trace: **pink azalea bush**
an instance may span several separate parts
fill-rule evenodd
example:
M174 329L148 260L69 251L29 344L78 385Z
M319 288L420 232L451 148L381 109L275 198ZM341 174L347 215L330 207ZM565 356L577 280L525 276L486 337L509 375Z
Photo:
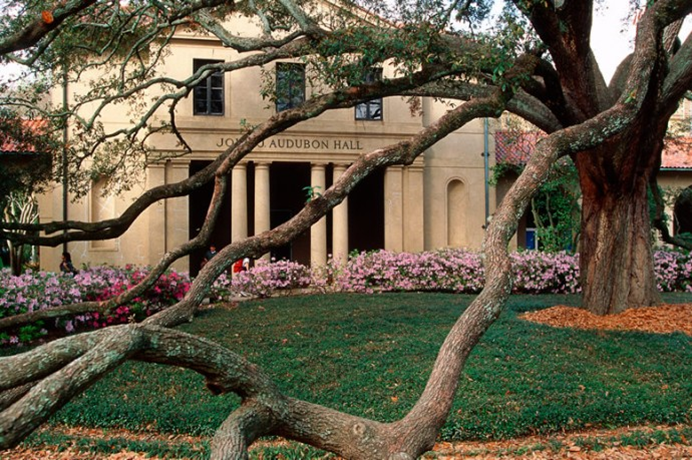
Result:
M0 318L40 310L48 309L85 301L101 301L120 294L136 284L148 273L147 269L127 266L123 269L111 267L94 267L83 270L73 276L41 271L37 272L28 271L20 276L12 276L8 269L0 271ZM136 298L130 303L118 307L107 316L94 312L48 322L43 321L8 332L0 332L0 344L17 344L34 340L46 334L51 330L69 333L79 330L93 329L141 319L173 304L184 297L190 285L189 275L170 271L160 277L155 286L142 296Z
M244 295L258 297L268 297L281 290L304 288L320 283L313 279L310 268L296 262L284 260L268 262L259 259L255 266L246 271L235 274L232 278L229 289L232 295Z
M462 249L445 249L418 253L396 253L383 250L353 254L347 261L329 260L327 265L313 270L296 262L281 260L268 263L261 260L250 270L231 276L223 273L211 287L210 296L215 301L239 296L268 297L281 292L304 288L320 291L334 291L370 293L392 291L426 291L476 293L484 286L484 272L480 254ZM7 270L0 271L0 318L85 301L101 301L125 292L147 275L147 269L129 266L124 268L96 267L83 270L74 276L66 276L48 272L28 272L16 277ZM96 312L48 322L38 322L10 332L0 332L0 344L19 344L38 338L52 330L71 332L140 320L182 299L191 286L188 274L171 271L162 276L150 291L115 309L107 317ZM514 292L535 294L548 293L576 293L580 292L578 256L565 253L546 253L535 251L523 251L510 255L514 275ZM679 291L692 292L692 256L688 253L660 249L653 254L658 287L661 292Z
M418 253L396 253L385 251L364 252L351 257L345 265L332 269L336 274L334 278L334 289L342 291L371 293L378 291L441 291L471 293L479 292L484 284L484 273L480 255L463 249L445 249L437 251ZM579 255L565 252L551 253L536 251L522 251L510 254L514 279L513 292L532 294L572 294L581 292L580 284ZM667 250L656 250L654 254L655 273L659 290L663 292L683 291L692 292L692 257L689 253Z
M511 254L511 263L514 276L513 292L518 293L538 294L543 293L570 294L580 292L579 279L579 264L578 255L569 254L565 252L551 253L535 251L524 251Z
M664 250L654 251L654 267L657 279L657 285L660 292L672 292L677 291L688 292L692 292L692 255L688 253L687 254L676 251Z
M350 258L343 267L335 269L335 289L342 291L370 293L377 291L434 291L457 292L479 292L483 286L483 269L480 255L470 251L450 249L431 252L413 253L397 253L383 250L370 252L363 252Z

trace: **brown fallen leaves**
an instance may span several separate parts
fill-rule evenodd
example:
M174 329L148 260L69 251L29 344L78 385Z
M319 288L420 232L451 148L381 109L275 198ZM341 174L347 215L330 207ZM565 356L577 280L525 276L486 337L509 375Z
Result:
M561 434L550 436L533 436L502 441L453 443L442 442L435 445L434 451L427 453L423 458L429 460L451 460L455 459L474 460L692 460L692 448L687 441L684 445L654 444L644 447L624 445L615 440L634 433L643 434L671 430L679 427L656 426L658 427L630 427L611 430L603 429ZM64 450L59 451L55 448L16 449L8 451L0 451L0 460L159 460L161 457L150 457L143 453L133 452L103 453L83 452L63 445ZM57 431L68 432L74 436L86 436L98 438L107 438L114 436L136 439L145 438L166 439L160 435L144 435L140 433L129 433L124 430L98 430L78 428L58 428ZM259 441L259 446L278 445L289 446L288 442L281 440ZM597 441L604 449L593 451L580 447L586 441L593 444ZM199 442L201 438L189 438ZM183 439L174 439L178 442Z
M583 309L564 306L557 306L523 314L521 318L531 321L558 327L567 327L583 329L630 330L658 333L682 332L692 336L692 304L687 304L674 304L630 309L622 313L614 315L597 316Z
M645 447L625 446L611 439L634 432L643 433L651 432L655 430L664 431L670 429L669 427L654 427L622 428L614 430L592 430L583 432L557 435L547 437L537 436L494 442L440 443L435 446L435 454L426 455L425 459L446 460L458 459L471 460L627 460L692 460L692 445L677 445L657 444ZM605 446L602 450L592 451L578 446L580 440L599 441ZM561 446L559 450L554 450L551 446L555 446L557 441Z

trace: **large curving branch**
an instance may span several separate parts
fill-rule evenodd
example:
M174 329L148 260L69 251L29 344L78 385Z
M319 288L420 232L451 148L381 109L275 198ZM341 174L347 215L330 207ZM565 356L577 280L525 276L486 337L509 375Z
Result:
M209 285L236 260L245 256L258 256L265 253L270 249L287 243L307 229L343 200L359 182L374 170L396 164L410 164L425 150L447 135L473 119L486 116L500 116L508 96L498 92L492 98L472 100L449 112L411 139L361 155L342 175L338 180L319 197L311 201L295 216L283 224L260 234L226 246L210 261L202 268L183 301L149 318L145 322L169 327L189 320L206 293L205 286ZM259 142L252 134L242 142ZM228 168L232 167L232 160L227 158Z
M668 106L672 104L676 104L692 86L692 33L690 33L682 44L678 51L671 58L670 63L669 72L664 83L660 103L661 106Z
M293 32L280 39L266 38L246 37L232 34L222 25L212 15L205 11L201 11L196 16L199 23L209 32L219 39L224 46L235 50L241 52L260 51L269 48L280 48L306 34L302 31Z
M162 273L176 260L207 244L220 209L226 187L226 178L235 164L249 153L260 143L272 135L284 130L303 120L311 118L331 108L353 106L358 102L354 97L354 91L346 90L314 99L300 108L279 113L264 123L242 137L213 163L192 177L177 184L162 186L151 190L176 190L182 194L187 194L193 185L199 186L207 175L217 176L215 186L207 217L200 233L193 239L165 255L142 281L138 285L114 298L98 302L85 302L52 309L40 310L4 318L0 318L0 330L33 322L38 320L90 312L106 312L131 300L151 288ZM429 68L425 71L415 75L413 79L406 77L391 82L364 86L358 93L360 97L369 98L373 94L392 93L398 92L403 88L417 85L429 78L433 69ZM249 254L232 254L226 267L221 269L208 284L200 284L203 288L195 291L192 310L204 298L209 286L231 262L246 255L259 255L269 250L269 245L264 248L252 248ZM147 200L136 208L141 212L154 202ZM201 283L199 276L194 285ZM95 223L91 228L99 228ZM190 318L186 313L185 318Z
M0 55L4 55L17 62L26 65L32 65L48 49L48 45L64 30L61 26L68 20L83 14L83 21L76 23L77 27L86 25L88 21L89 8L100 3L94 0L71 0L52 10L46 10L36 18L21 29L0 41ZM192 0L171 8L167 20L171 22L175 22L192 14L200 9L213 7L225 4L232 7L233 3L222 0ZM19 57L10 53L27 50L35 46L39 47L26 57ZM139 9L130 11L130 17L135 17ZM149 15L147 19L153 23L153 18ZM44 39L48 37L48 44Z
M33 311L0 319L0 330L32 323L36 321L80 314L97 312L105 314L120 305L127 303L140 296L150 289L164 272L177 260L190 254L194 251L207 246L220 212L227 187L227 176L221 176L217 178L206 218L200 231L194 238L171 251L166 253L139 283L126 291L109 299L101 301L91 301L65 305L59 307Z
M136 351L141 342L141 338L136 327L130 326L119 326L110 331L104 339L76 359L57 371L46 377L33 387L20 399L0 413L0 449L8 448L17 444L66 403L76 394L80 393L104 375L117 367ZM8 358L1 358L1 362Z
M137 217L154 203L163 199L184 196L207 183L217 174L224 174L230 171L229 161L234 164L245 156L262 141L300 122L317 116L330 109L351 107L363 100L380 96L385 97L399 94L407 90L448 75L450 71L443 66L431 66L412 75L358 87L350 87L313 98L299 108L277 113L248 133L243 134L235 143L219 155L215 161L194 175L177 183L155 187L145 192L117 218L92 223L76 221L54 222L39 224L26 224L0 223L0 236L11 240L28 244L48 246L56 246L65 242L83 240L107 239L122 235ZM14 234L11 230L21 230L35 233L40 232L50 234L67 230L68 233L51 236L27 235Z
M549 108L538 99L519 89L507 103L506 110L518 115L549 134L564 127ZM488 97L499 88L490 86L461 81L444 81L434 82L404 93L413 96L420 96L467 101L474 98Z
M61 379L71 372L71 366L95 356L84 354L88 350L110 347L115 340L124 348L122 353L113 353L113 359L99 369L110 369L128 356L143 360L187 366L206 376L208 387L216 393L233 390L245 399L242 410L233 414L222 427L214 443L216 449L231 451L246 447L268 428L275 427L277 431L296 438L307 436L307 426L299 429L294 428L300 415L315 411L330 420L337 412L295 400L289 405L270 380L263 376L259 369L235 355L219 353L218 347L205 340L173 331L151 327L157 325L174 326L179 315L161 314L178 308L173 307L149 318L142 326L120 326L59 340L23 355L0 359L0 371L11 369L21 361L28 371L20 377L11 372L2 372L0 391L14 389L50 374L49 379ZM496 104L489 107L485 100L471 102L454 110L413 139L366 155L349 169L323 196L312 202L291 223L234 245L246 250L258 243L260 248L280 244L306 229L342 200L360 180L373 170L387 165L400 163L409 164L424 150L469 120L484 115L500 114L503 106ZM0 446L11 446L33 429L64 402L63 398L43 400L40 412L34 415L18 411L34 393L44 391L47 384L45 379L33 387L25 396L0 415ZM156 331L157 339L147 339L150 348L153 343L158 351L137 353L142 350L135 348L152 331ZM362 426L368 421L342 414L335 423ZM223 266L230 251L223 249L202 271L213 265ZM18 434L4 435L11 429L8 420L16 420L23 427ZM204 354L199 349L200 344L216 347L214 353ZM87 381L89 376L102 375L86 369L78 381ZM68 384L75 394L85 387L80 382ZM283 423L272 422L277 414L283 414ZM164 340L163 335L175 336L175 340ZM225 374L220 375L218 367L223 367ZM60 370L57 368L76 358ZM308 437L317 436L313 431Z

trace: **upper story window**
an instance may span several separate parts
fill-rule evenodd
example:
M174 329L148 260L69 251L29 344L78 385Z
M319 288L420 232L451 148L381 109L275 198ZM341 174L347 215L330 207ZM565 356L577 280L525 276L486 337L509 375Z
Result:
M208 76L197 85L193 91L193 111L194 115L224 115L224 73L220 71ZM218 60L209 60L195 59L193 62L193 70L196 72L205 65L223 62Z
M356 120L382 120L382 103L383 101L381 97L379 98L375 98L365 102L357 104L355 108L355 116ZM373 83L382 79L382 68L372 68L365 76L363 83Z
M296 63L277 63L276 72L276 108L277 112L295 108L300 106L305 100L305 65Z

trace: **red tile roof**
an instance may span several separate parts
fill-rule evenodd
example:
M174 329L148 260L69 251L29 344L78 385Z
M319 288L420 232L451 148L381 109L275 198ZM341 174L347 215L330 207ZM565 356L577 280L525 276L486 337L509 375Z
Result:
M678 138L666 140L662 158L662 168L677 169L692 169L692 137L681 137L683 138Z
M544 133L535 131L523 132L497 131L495 134L495 148L496 160L498 163L525 164L535 148L536 143L546 135ZM670 169L692 169L692 137L685 137L667 140L665 146L662 157L662 164L661 168Z
M44 130L47 125L46 120L40 119L25 119L21 121L22 129L32 134L23 139L19 136L16 136L8 130L0 130L0 153L22 153L35 152L36 148L33 142L31 141L32 135L40 134Z

